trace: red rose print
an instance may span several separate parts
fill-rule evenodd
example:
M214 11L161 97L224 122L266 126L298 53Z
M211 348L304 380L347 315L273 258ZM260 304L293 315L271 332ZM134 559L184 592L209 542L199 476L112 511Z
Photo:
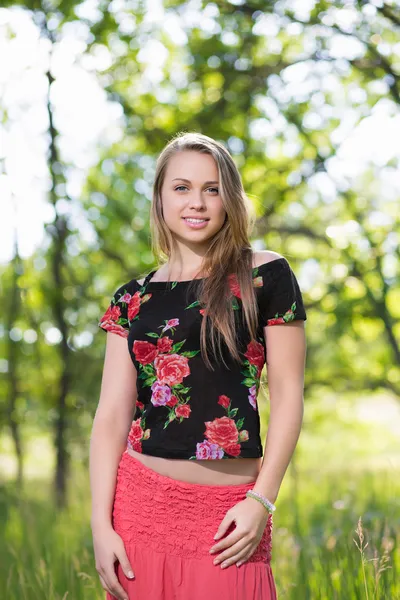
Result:
M228 408L231 401L230 398L225 395L220 395L219 397L218 404L222 405L224 408Z
M188 418L190 414L191 410L190 406L186 404L187 405L180 405L175 409L175 413L177 417L181 417Z
M122 337L127 338L129 333L127 329L117 322L121 316L121 311L119 307L115 305L110 304L110 305L105 313L102 317L99 324L105 330L119 335Z
M241 292L239 284L237 278L236 274L232 274L228 276L228 281L230 289L233 295L241 299Z
M136 405L136 406L139 410L143 410L144 406L145 405L141 402L137 400Z
M128 330L123 327L123 326L113 322L114 321L107 321L109 322L102 320L101 324L106 330L107 331L120 335L121 337L128 338L129 332Z
M129 321L131 321L136 317L139 312L140 304L141 300L139 292L136 292L131 298L128 307L128 313L127 311Z
M173 386L182 382L184 377L188 376L190 374L190 370L187 357L176 354L162 354L157 356L154 362L154 365L156 369L157 379L160 383L166 384L172 387Z
M143 432L140 422L140 418L136 419L132 423L129 433L128 438L131 442L139 440L142 438Z
M158 354L158 350L155 345L149 342L140 340L135 340L133 344L133 352L138 362L142 364L149 364L153 362Z
M157 349L158 349L160 353L167 353L171 350L173 343L173 342L170 338L166 337L162 337L157 340Z
M171 407L175 406L178 402L178 400L176 396L175 395L171 395L170 399L168 401L165 405Z
M131 443L130 446L133 450L137 452L142 453L142 445L140 441L135 441Z
M212 443L216 444L224 449L228 446L238 443L238 431L235 422L228 417L224 416L225 417L217 418L212 421L205 422L206 426L205 437Z
M232 456L238 456L240 453L241 449L240 444L236 443L237 444L232 444L228 446L227 445L224 449L226 453Z
M275 318L267 320L267 325L273 325L280 324L284 324L285 322L283 318L284 317L277 317L279 318Z
M203 317L205 313L205 309L200 309L199 312Z
M254 340L247 345L247 351L243 354L249 361L253 365L257 366L258 370L257 377L259 377L265 362L264 348L262 344Z
M263 287L263 278L260 276L253 278L253 283L254 287L258 287L259 288Z
M115 305L113 306L110 305L106 312L103 316L101 320L101 323L108 322L110 321L115 322L119 319L121 315L121 311L119 307Z

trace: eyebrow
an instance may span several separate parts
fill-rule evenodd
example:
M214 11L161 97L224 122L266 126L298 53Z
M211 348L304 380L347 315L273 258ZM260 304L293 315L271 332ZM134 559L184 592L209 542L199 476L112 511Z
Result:
M186 181L184 182L191 183L190 180L183 178L175 178L171 180L173 181L176 180ZM219 184L219 182L217 181L207 181L206 180L205 185L212 184Z

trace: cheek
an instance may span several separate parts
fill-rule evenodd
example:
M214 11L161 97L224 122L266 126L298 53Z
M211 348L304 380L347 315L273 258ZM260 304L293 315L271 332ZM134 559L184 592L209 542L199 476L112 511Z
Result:
M175 219L179 217L182 209L180 199L175 197L171 195L163 196L162 207L163 214L165 219Z
M216 221L217 220L222 223L225 221L226 216L226 212L222 204L222 203L217 207L215 207L213 213L213 217Z

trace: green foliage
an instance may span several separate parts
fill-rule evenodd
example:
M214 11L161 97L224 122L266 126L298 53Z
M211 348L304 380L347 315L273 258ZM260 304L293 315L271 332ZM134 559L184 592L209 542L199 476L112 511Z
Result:
M287 479L288 488L280 495L279 508L274 515L272 551L272 567L279 596L288 600L308 599L317 600L358 600L366 597L367 588L370 599L383 600L400 598L400 582L397 575L400 568L400 512L396 500L400 491L397 481L388 473L353 472L327 473L300 469L297 476L296 495L289 494L292 483ZM22 495L10 483L0 488L0 512L3 544L0 553L0 583L7 600L31 599L41 597L51 600L70 598L77 600L97 600L105 595L96 572L92 546L86 471L81 471L76 466L71 484L72 494L69 508L60 512L49 504L49 483L43 480L29 482ZM362 554L354 543L360 544L360 533L365 536ZM364 583L363 568L365 572L366 587Z
M340 146L348 133L386 105L394 116L399 113L400 95L398 56L399 10L393 3L335 2L292 3L286 2L202 3L195 17L190 2L163 2L164 15L159 19L147 14L147 5L139 0L116 4L100 0L97 13L83 16L84 1L4 1L1 10L26 11L53 53L79 25L82 55L75 60L85 66L101 54L107 60L93 74L121 113L121 132L112 143L99 145L97 163L87 172L80 199L69 197L69 164L63 154L63 135L58 131L52 99L58 76L44 64L43 75L49 87L47 144L48 196L55 220L45 225L45 243L29 258L17 257L2 269L0 296L3 309L0 348L4 376L0 381L0 431L11 430L23 477L23 460L32 428L40 427L69 458L87 461L87 435L98 402L105 338L96 325L117 286L133 278L140 278L155 265L150 245L149 214L156 157L170 137L180 131L199 131L224 142L233 155L258 218L252 237L253 244L280 252L288 258L301 281L308 315L307 330L308 347L305 396L316 407L305 427L322 434L334 411L326 411L326 396L338 408L342 394L367 395L376 390L389 390L397 399L400 395L399 190L389 183L398 178L399 157L369 159L356 173L341 173ZM379 599L400 597L394 577L399 568L399 537L390 528L398 525L398 516L381 480L364 481L360 473L350 475L360 488L352 489L346 511L329 508L332 497L338 497L346 478L321 482L320 506L315 503L315 487L288 500L275 540L278 582L286 598L362 598L364 577L352 538L360 514L374 544L383 553L389 538L395 541L390 553L394 569L382 574ZM41 498L30 492L18 505L16 491L8 484L2 490L0 527L4 527L8 548L0 563L2 581L8 581L10 597L62 598L67 590L73 599L98 597L100 589L93 568L86 517L74 495L69 513L48 509L48 483ZM12 126L15 114L3 93L0 102L1 126ZM7 42L18 33L8 24L0 30ZM148 43L157 43L157 61L145 54ZM366 576L371 595L375 577L369 563ZM385 533L387 506L392 508L389 533ZM78 204L82 223L70 217ZM353 44L347 57L339 51L348 42ZM2 174L7 175L7 162L0 156ZM60 203L71 207L65 216L58 208ZM179 22L179 32L172 30L171 22ZM378 500L367 495L379 490ZM340 428L353 426L338 420Z

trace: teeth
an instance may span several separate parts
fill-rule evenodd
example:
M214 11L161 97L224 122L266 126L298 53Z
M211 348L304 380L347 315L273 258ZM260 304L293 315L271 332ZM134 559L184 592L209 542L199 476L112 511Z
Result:
M187 220L188 222L197 223L204 222L207 220L203 219L188 218L184 219Z

